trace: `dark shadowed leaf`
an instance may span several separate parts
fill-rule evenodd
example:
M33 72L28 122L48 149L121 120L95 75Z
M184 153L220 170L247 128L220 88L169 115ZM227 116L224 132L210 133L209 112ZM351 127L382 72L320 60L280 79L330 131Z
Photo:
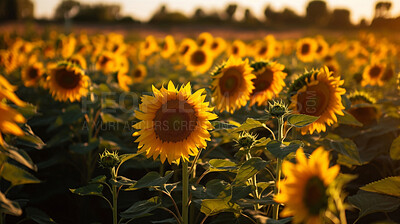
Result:
M301 128L299 127L304 127L310 124L319 119L319 117L302 114L293 114L289 116L288 116L287 120L289 124L290 124L296 127Z
M398 136L393 142L391 145L390 152L390 157L394 160L400 160L400 136Z
M156 209L161 206L161 201L159 197L154 197L147 200L139 201L135 203L130 207L124 211L120 213L120 217L127 219L134 219L151 215L150 212Z
M46 213L41 210L37 208L31 207L29 207L25 209L25 211L27 215L27 217L39 224L52 224L56 223L53 219L49 217Z
M344 115L343 116L339 115L337 117L338 123L340 124L351 125L358 126L360 127L364 125L358 121L355 117L346 111L343 111Z
M1 176L8 181L10 181L13 186L19 185L36 183L40 183L40 180L38 179L28 172L16 166L6 162L6 163L3 164L3 169L1 173Z
M400 176L395 176L391 177L388 177L368 184L360 188L361 190L378 193L385 194L393 196L400 197Z
M257 173L261 170L264 169L268 162L263 160L259 157L253 157L242 164L239 169L235 179L233 183L231 184L236 185L237 185L245 183L248 179Z
M168 180L172 177L173 173L174 172L167 172L165 176L164 177L160 176L158 172L153 171L148 173L147 174L136 182L137 183L133 185L126 189L127 190L136 190L141 188L154 187L160 187L167 183Z
M102 184L89 184L89 185L75 189L70 189L71 192L82 196L89 195L91 195L102 196L103 186Z

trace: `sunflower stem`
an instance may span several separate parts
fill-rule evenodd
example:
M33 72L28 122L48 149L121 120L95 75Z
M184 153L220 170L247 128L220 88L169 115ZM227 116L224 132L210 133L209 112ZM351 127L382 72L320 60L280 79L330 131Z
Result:
M257 186L257 182L256 175L253 175L250 180L251 183L249 184L252 184L254 188L253 192L253 196L255 199L259 199L258 189ZM246 160L248 160L252 158L252 156L250 152L250 149L249 149L246 155ZM259 209L259 205L257 202L254 206L254 209L255 211Z
M274 192L275 196L279 194L279 187L281 176L282 159L281 158L277 158L276 177ZM282 117L278 117L278 139L277 139L282 145L282 142L284 138L284 120L283 115ZM279 216L279 204L274 204L273 207L273 219L278 220Z
M182 164L182 218L183 224L188 224L188 205L189 205L188 201L189 197L188 198L189 186L188 187L189 183L188 164L188 161L183 161Z
M112 185L112 192L113 204L112 208L113 220L113 224L117 224L118 223L117 206L117 187L115 183L113 184ZM115 167L114 166L111 170L112 179L116 182L116 177L117 175L115 171Z

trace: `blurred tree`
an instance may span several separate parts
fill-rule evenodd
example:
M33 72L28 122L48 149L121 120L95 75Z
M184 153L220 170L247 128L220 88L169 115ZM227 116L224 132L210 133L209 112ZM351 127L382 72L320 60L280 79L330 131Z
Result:
M329 15L330 17L327 7L326 2L321 0L314 0L309 2L307 7L306 10L306 19L307 23L313 26L321 27L326 25L329 20Z
M274 11L270 5L269 5L265 8L264 13L264 15L266 19L266 22L269 23L276 23L280 20L279 16L280 18L279 12Z
M244 17L242 21L245 25L251 25L249 26L259 25L260 23L258 19L254 16L253 15L253 14L249 8L246 8L245 10Z
M352 27L352 23L350 21L350 11L346 9L335 9L333 12L329 21L329 27L337 29L345 29L350 28Z
M233 21L234 19L234 15L237 9L237 4L229 4L226 9L225 11L227 15L228 21Z
M299 25L303 24L303 17L300 16L295 13L292 9L288 8L284 8L283 11L279 12L274 11L270 6L267 6L265 10L264 9L264 14L266 18L267 23L270 25L277 26L286 25L288 26Z
M188 16L186 16L180 12L169 12L166 6L167 5L162 5L154 14L150 20L149 23L158 24L167 24L172 23L170 24L177 23L184 23L189 21L187 17Z
M12 20L29 19L33 19L34 17L34 5L32 1L30 0L0 0L0 20Z
M374 18L389 18L390 16L390 12L392 5L393 4L389 1L384 1L386 2L377 2L375 6L375 13Z
M117 21L121 18L120 11L120 7L121 6L112 4L108 5L102 4L98 4L94 5L82 5L80 8L79 12L74 18L75 20L82 21L97 21L110 22Z
M57 20L62 20L71 18L77 14L80 10L81 6L79 2L74 0L64 0L57 6L54 15L54 19Z
M197 8L195 11L194 16L193 14L193 19L195 20L199 20L203 19L206 15L202 8Z

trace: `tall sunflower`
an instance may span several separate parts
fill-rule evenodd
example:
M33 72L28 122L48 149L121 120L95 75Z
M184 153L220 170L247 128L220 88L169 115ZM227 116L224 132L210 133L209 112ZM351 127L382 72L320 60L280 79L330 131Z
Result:
M201 47L203 48L197 48L197 49L190 52L185 56L185 65L187 66L187 70L193 72L204 73L209 70L213 63L213 55L211 51L207 48L205 47Z
M248 59L243 61L242 59L233 57L231 56L227 61L214 72L213 77L212 85L213 93L213 97L215 101L216 107L221 112L225 110L231 113L240 108L246 105L248 100L250 99L250 95L255 87L251 81L257 77L252 73L253 68L249 66Z
M266 105L268 101L281 92L281 91L285 85L284 79L285 79L287 74L283 72L285 66L276 62L256 62L250 65L253 69L253 72L256 76L256 78L252 80L254 87L255 87L251 94L251 97L249 107L256 103L260 106L262 105Z
M192 94L190 83L182 86L179 90L175 88L174 84L170 81L166 90L163 86L159 91L153 85L153 92L154 96L142 96L142 102L139 107L140 111L136 111L136 117L141 121L132 127L139 129L138 133L139 137L134 141L139 143L140 152L146 152L147 158L152 156L155 160L159 155L162 163L167 159L169 163L175 162L179 163L180 159L187 161L189 157L198 154L198 148L205 148L207 145L206 141L210 141L210 134L208 130L214 129L209 121L218 117L210 111L214 109L209 107L209 103L204 101L206 96L202 95L204 89L199 90Z
M341 77L334 77L327 67L324 67L317 71L308 72L303 75L294 82L289 89L289 93L291 97L291 103L290 107L293 111L295 113L310 115L320 117L310 125L301 128L301 133L305 135L308 131L311 135L315 131L318 133L326 130L326 126L329 126L338 121L336 115L343 115L342 109L345 109L341 100L341 96L346 93L345 89L340 87L345 82L339 78Z
M54 68L50 70L50 73L47 79L49 90L52 95L56 100L63 101L67 101L68 99L72 102L76 101L80 101L81 97L87 95L89 82L89 77L85 75L83 70L76 66L70 63L60 63Z
M36 62L34 63L29 65L24 68L21 73L21 77L26 87L31 87L37 85L38 81L42 76L44 72L44 68L42 63L40 62Z
M318 47L317 42L312 38L302 38L304 39L300 39L297 43L297 49L296 54L298 59L304 62L310 62L314 60L316 55L316 51Z
M283 217L293 216L293 222L295 223L316 224L323 223L323 214L328 208L328 201L330 196L328 188L338 175L340 169L339 165L335 165L329 168L329 153L319 146L311 155L310 159L307 159L302 148L298 149L296 153L297 164L294 164L288 161L284 161L282 167L283 172L286 178L279 184L280 193L274 197L274 200L279 203L283 203L285 207L280 214Z

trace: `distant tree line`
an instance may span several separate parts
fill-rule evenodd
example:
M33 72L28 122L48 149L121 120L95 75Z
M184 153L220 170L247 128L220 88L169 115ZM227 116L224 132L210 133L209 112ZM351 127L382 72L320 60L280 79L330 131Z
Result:
M283 28L298 27L310 27L340 29L347 29L357 27L368 27L365 19L362 19L359 24L352 24L350 18L352 13L347 9L329 9L326 2L322 0L310 0L306 7L306 14L303 16L298 14L290 8L285 8L279 11L275 10L269 5L264 9L264 18L260 19L255 16L249 8L244 9L236 4L228 4L224 10L218 11L206 12L201 8L197 8L192 15L189 16L177 11L170 11L166 5L162 5L153 15L148 23L150 24L163 26L168 25L191 24L218 25L230 26ZM129 16L122 16L120 5L116 4L83 4L76 0L63 0L56 8L54 13L53 20L58 21L62 21L71 20L79 22L119 22L138 23L138 21ZM34 19L34 5L31 0L0 0L0 21L9 20ZM392 2L388 1L378 1L375 6L375 13L372 21L369 27L377 29L381 28L400 29L400 15L396 18L391 15ZM242 16L238 15L238 9L242 9Z

